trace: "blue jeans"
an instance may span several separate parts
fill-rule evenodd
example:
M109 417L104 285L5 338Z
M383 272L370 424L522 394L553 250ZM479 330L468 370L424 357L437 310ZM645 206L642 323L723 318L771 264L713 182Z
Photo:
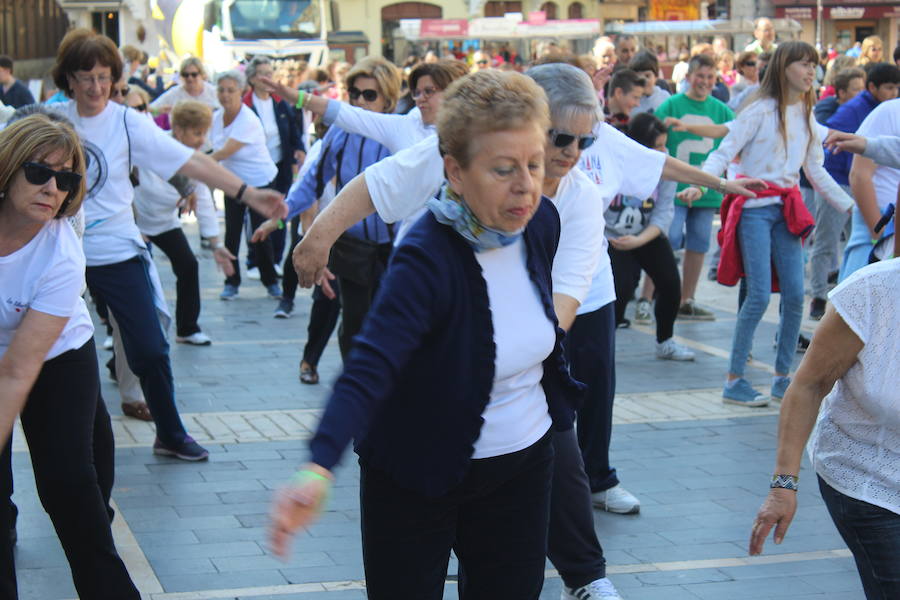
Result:
M831 487L819 476L819 486L823 499L838 530L854 557L867 600L890 600L900 598L900 515L891 511L845 495Z
M688 251L703 254L709 250L713 218L715 214L715 208L704 208L680 206L676 204L674 208L674 213L668 236L673 249L677 251L683 247Z
M738 227L738 238L741 250L747 288L747 296L738 314L733 340L729 372L742 377L752 344L755 331L768 305L771 293L773 261L778 277L782 303L775 368L777 373L786 374L790 371L799 336L804 299L802 250L800 237L789 232L784 219L782 205L772 205L764 207L744 209Z
M858 207L854 206L852 211L851 234L844 251L843 263L840 270L839 281L843 281L851 274L869 264L869 258L872 248L871 233Z

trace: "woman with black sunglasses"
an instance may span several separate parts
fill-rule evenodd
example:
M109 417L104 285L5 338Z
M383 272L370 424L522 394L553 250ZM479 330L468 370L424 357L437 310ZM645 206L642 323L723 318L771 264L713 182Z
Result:
M85 258L80 241L66 218L79 212L85 191L85 160L77 134L68 124L56 122L43 115L32 115L18 121L0 133L0 279L3 283L3 299L0 306L0 438L5 442L4 460L8 460L11 447L8 442L14 421L19 412L29 448L39 496L53 523L68 559L79 597L95 599L136 599L140 597L114 547L106 494L111 487L113 438L109 416L100 395L92 322L81 295L85 286ZM14 559L10 543L0 544L0 597L17 598ZM15 522L10 502L0 502L0 531L9 531ZM0 469L2 492L11 491L10 470ZM98 450L97 442L105 443L107 452Z

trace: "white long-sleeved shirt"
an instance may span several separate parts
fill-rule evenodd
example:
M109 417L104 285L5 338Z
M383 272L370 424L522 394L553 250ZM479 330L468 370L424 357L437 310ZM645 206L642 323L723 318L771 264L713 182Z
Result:
M140 169L140 185L135 190L135 220L142 235L152 236L161 234L181 226L177 205L182 196L175 187L149 170ZM220 236L215 206L209 188L204 184L192 181L197 201L196 212L201 236L208 238Z
M417 107L406 114L393 114L377 113L336 101L330 101L323 119L326 124L335 125L347 132L362 135L385 146L394 154L436 133L436 126L425 124Z
M740 162L737 167L738 174L761 179L780 187L789 188L799 183L799 172L802 167L813 186L831 205L843 212L849 210L854 204L852 199L828 173L823 167L824 155L820 135L812 114L806 115L803 103L796 103L788 106L786 112L787 145L783 139L779 126L778 108L774 99L765 98L753 102L729 124L729 132L717 149L708 156L702 168L706 172L720 177L730 163L740 152ZM781 202L780 197L749 199L745 204L745 208L756 208Z

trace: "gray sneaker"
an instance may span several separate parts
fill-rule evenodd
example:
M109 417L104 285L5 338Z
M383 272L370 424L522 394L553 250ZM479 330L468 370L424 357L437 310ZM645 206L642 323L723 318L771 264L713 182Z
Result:
M710 321L715 321L715 314L696 305L693 299L687 299L678 310L677 318L683 320Z
M653 316L652 315L651 304L649 300L642 298L636 302L634 314L634 323L642 325L648 325L652 323Z
M685 361L693 361L695 358L695 354L685 346L676 342L672 337L660 343L657 343L656 350L656 358L662 360Z
M637 514L640 510L640 501L632 494L623 488L620 483L615 486L605 491L592 493L592 502L595 507L610 512L620 514Z

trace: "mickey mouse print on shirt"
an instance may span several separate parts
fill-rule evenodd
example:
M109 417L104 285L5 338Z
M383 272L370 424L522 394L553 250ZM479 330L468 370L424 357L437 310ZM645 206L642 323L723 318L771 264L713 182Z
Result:
M656 204L656 197L658 193L655 189L650 198L642 200L634 196L618 195L614 198L607 212L607 229L617 237L627 235L637 235L645 229L649 222L649 216Z

